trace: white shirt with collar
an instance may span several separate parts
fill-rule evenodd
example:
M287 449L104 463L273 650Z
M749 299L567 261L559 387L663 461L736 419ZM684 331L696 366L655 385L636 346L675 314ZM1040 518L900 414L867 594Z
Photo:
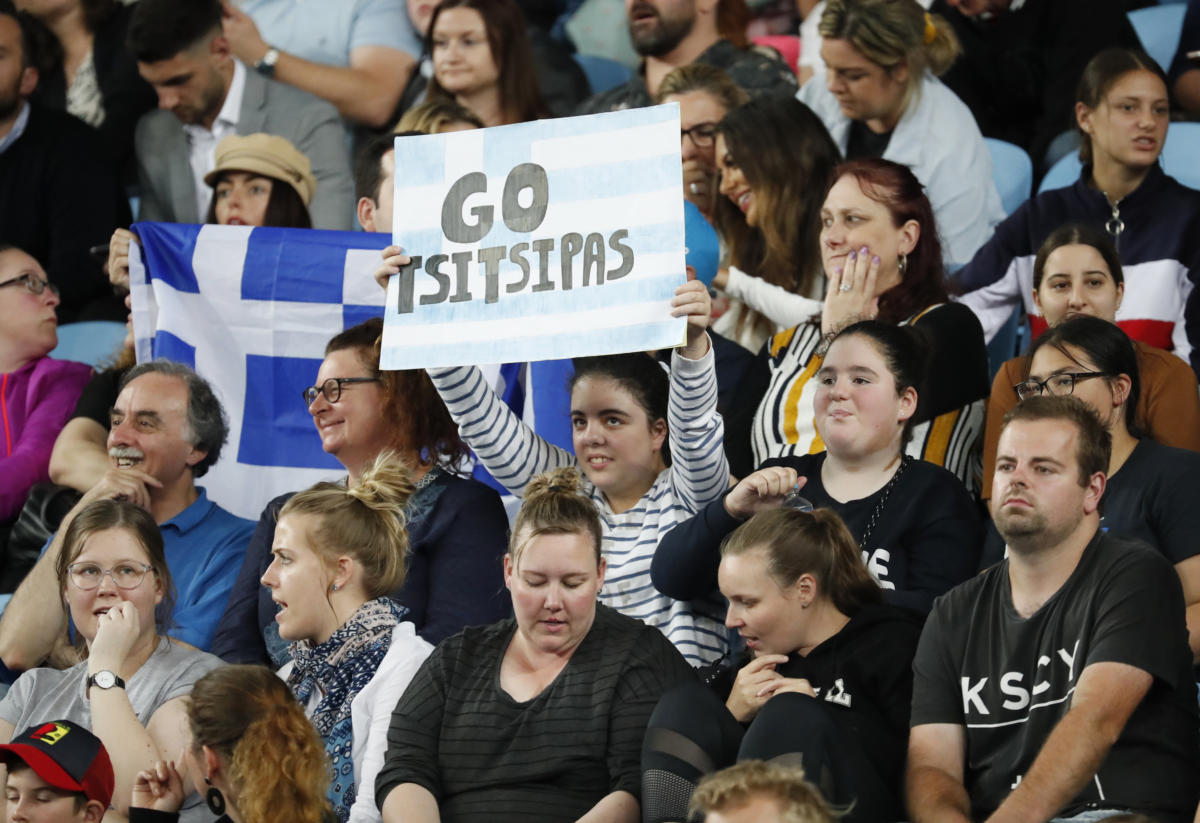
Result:
M195 182L196 198L201 222L206 217L212 194L210 188L203 179L215 167L215 149L220 140L227 136L237 134L237 125L241 107L247 68L235 58L233 77L222 107L214 121L211 130L201 125L185 124L184 128L189 146L189 161Z

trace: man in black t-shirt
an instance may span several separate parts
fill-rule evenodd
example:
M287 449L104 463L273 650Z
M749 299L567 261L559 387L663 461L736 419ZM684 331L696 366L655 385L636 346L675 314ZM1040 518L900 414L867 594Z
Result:
M1197 805L1200 729L1180 584L1169 562L1146 545L1101 534L1099 510L1111 448L1109 435L1093 412L1073 397L1032 397L1007 414L999 443L991 505L994 522L1009 546L1008 559L938 599L923 633L914 662L914 693L907 782L910 815L916 823L934 820L1046 821L1098 810L1133 810L1170 823L1190 821Z

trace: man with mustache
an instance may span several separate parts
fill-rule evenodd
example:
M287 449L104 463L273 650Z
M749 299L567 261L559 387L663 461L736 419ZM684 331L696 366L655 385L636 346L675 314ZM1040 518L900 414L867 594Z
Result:
M1094 412L1072 396L1039 396L1024 401L1007 414L1000 438L991 505L994 522L1008 546L1008 558L936 600L916 653L907 782L909 812L913 821L1093 821L1120 810L1141 812L1157 820L1188 823L1197 807L1200 727L1181 586L1169 562L1148 546L1102 533L1099 506L1105 487L1112 439Z
M65 640L67 621L57 584L55 568L65 533L72 519L93 500L126 498L151 512L162 531L167 562L176 588L176 602L168 635L206 651L241 565L254 524L220 508L193 482L216 462L229 433L225 415L209 384L187 366L161 359L135 366L126 376L112 412L108 444L111 469L67 515L45 551L14 594L0 621L0 659L9 669L24 670L38 665Z
M645 60L628 83L593 96L582 104L578 113L585 114L649 106L662 81L673 69L695 62L712 65L724 71L739 86L753 97L768 95L793 95L796 91L796 76L783 61L752 50L743 49L720 36L720 19L735 5L744 4L744 0L626 0L630 34L635 49Z

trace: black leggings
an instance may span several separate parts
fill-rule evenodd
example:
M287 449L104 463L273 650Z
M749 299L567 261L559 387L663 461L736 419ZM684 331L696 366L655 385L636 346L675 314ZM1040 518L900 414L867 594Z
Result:
M807 777L834 806L851 808L842 820L848 823L890 823L904 818L905 812L895 787L887 785L861 747L860 741L839 731L822 701L801 694L787 693L770 698L747 728L736 721L713 691L699 683L683 685L663 695L650 718L642 750L642 806L644 823L687 820L687 806L698 781L706 774L744 760L754 759L802 766Z

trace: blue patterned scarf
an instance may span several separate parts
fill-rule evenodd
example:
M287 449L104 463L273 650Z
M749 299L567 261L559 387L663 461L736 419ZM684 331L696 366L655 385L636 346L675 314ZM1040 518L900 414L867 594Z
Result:
M315 687L324 695L309 718L323 739L332 767L332 776L328 798L339 820L345 823L355 799L351 705L354 698L374 676L390 646L393 630L408 611L386 596L367 601L325 642L312 647L307 641L294 642L289 649L295 664L286 681L301 705L307 705Z

